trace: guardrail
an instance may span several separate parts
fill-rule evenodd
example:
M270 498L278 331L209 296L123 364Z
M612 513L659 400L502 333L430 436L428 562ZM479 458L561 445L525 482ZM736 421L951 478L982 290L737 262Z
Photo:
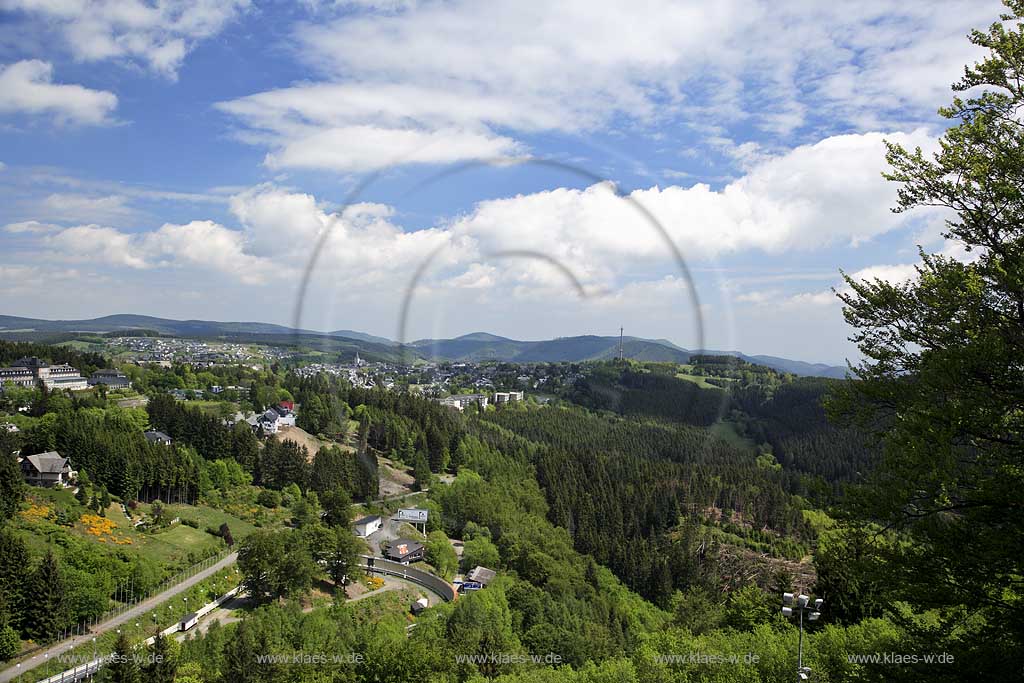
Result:
M103 663L105 658L97 658L85 664L80 665L45 679L38 683L72 683L87 677L94 676L99 670Z
M94 659L84 664L79 665L42 680L37 683L72 683L88 677L94 676L104 664L111 655L106 655ZM205 605L196 612L197 618L201 618L237 595L241 587L235 587L216 599ZM176 623L161 632L164 637L180 631L180 622ZM149 646L155 642L156 636L153 636L143 641L142 645Z
M458 595L454 586L440 577L425 571L379 557L360 555L363 562L361 566L367 571L390 575L402 578L422 586L441 597L446 602L454 601Z

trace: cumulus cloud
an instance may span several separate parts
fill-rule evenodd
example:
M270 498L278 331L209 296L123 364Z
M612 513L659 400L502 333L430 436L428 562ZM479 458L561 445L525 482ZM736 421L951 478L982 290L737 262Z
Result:
M138 269L147 267L144 255L140 252L132 236L109 227L94 225L84 225L64 229L46 240L65 260L82 262L89 261Z
M911 133L846 135L832 137L753 164L745 175L716 191L707 185L655 187L633 191L626 202L607 185L599 184L583 189L565 188L480 202L474 210L450 224L454 234L471 236L490 250L537 249L570 266L582 280L601 281L609 278L613 262L625 258L672 263L670 247L637 207L641 206L660 223L686 259L702 260L745 250L779 253L791 250L810 250L834 244L858 245L906 224L910 217L888 211L895 201L895 187L878 174L885 138L912 146L933 147L934 141L922 131Z
M288 263L299 269L305 267L324 237L318 265L332 274L331 278L340 283L357 282L364 284L393 283L396 272L406 278L427 255L446 245L438 264L443 265L453 263L467 253L469 246L441 227L407 231L391 221L392 208L378 204L362 203L347 207L342 214L330 213L309 194L290 192L265 184L231 198L231 210L245 228L249 248L255 254L274 258L279 263Z
M909 145L930 146L933 142L923 131L885 135L878 133L837 136L775 156L758 156L743 176L717 190L703 184L639 189L622 198L607 184L551 190L481 201L466 213L428 226L401 225L390 206L374 203L351 205L339 213L318 202L315 196L263 184L232 196L229 207L238 229L202 220L141 233L122 232L98 225L106 221L81 218L89 214L119 219L128 209L119 194L99 198L74 195L52 195L45 203L45 219L89 220L89 224L57 233L51 243L73 249L79 258L105 258L136 269L182 265L216 271L248 283L263 282L272 265L290 278L302 272L322 242L317 264L337 282L369 287L404 281L433 253L432 275L449 286L469 290L508 285L513 293L573 289L564 269L590 293L616 292L626 285L624 260L639 264L658 287L675 287L677 282L658 279L676 270L671 246L649 222L644 211L655 217L688 261L699 263L728 254L755 251L771 254L834 245L857 245L904 225L909 217L887 211L894 200L894 188L877 173L885 137ZM8 225L7 232L44 233L53 229L40 221ZM542 254L543 258L525 258L526 252Z
M232 276L244 284L262 284L273 270L273 262L247 252L245 248L245 236L239 232L210 221L193 221L184 225L166 224L141 240L141 250L157 265L179 266L184 265L201 268ZM281 275L288 275L287 271L279 271Z
M245 239L243 234L210 221L194 221L185 225L166 224L153 232L131 233L104 226L88 225L69 227L44 238L44 244L51 249L50 256L72 262L86 262L144 270L156 268L192 268L230 276L244 284L261 284L270 271L271 262L246 252L244 246Z
M98 125L110 122L109 117L117 105L117 98L113 93L89 89L79 85L53 83L53 68L50 63L38 60L24 60L0 68L0 113L51 114L60 121L79 124Z
M219 33L223 27L249 5L249 0L177 0L152 4L138 0L72 0L65 2L53 2L49 0L0 0L0 9L21 12L32 18L39 18L59 31L68 47L77 60L89 62L111 59L123 59L141 62L152 70L173 78L187 53L195 43Z

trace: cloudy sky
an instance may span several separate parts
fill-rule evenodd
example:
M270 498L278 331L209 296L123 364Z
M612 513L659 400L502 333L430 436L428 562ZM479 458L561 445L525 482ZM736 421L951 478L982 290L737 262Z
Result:
M896 189L882 179L885 140L932 149L945 124L934 112L951 98L949 86L979 54L964 35L995 20L1001 8L995 0L879 2L603 0L453 2L228 0L0 0L0 313L44 318L82 318L126 312L172 317L275 322L325 330L350 328L396 338L403 301L409 295L407 338L450 336L481 330L524 339L593 333L667 338L684 347L726 348L836 364L854 355L835 295L840 269L865 277L904 278L918 251L957 252L941 238L941 215L890 213ZM308 274L307 297L297 296Z

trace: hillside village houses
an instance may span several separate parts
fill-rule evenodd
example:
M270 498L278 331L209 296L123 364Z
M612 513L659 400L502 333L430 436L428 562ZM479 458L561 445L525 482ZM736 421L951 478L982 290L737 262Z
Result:
M131 387L131 382L125 374L115 369L101 369L93 373L88 380L88 385L95 386L101 384L105 385L109 389L126 389Z
M19 458L19 462L24 479L29 485L45 487L55 487L62 488L70 486L77 476L77 472L72 470L68 460L55 451L51 451Z
M490 402L496 405L500 405L513 402L520 402L524 400L524 392L520 391L511 391L507 392L496 392L493 394L481 394L483 393L455 395L437 399L440 404L456 409L461 412L467 407L476 403L482 408L486 408Z
M0 368L0 387L9 382L17 386L27 388L33 388L41 383L49 390L83 390L89 388L89 383L79 372L76 368L66 364L52 365L36 357L26 357L17 360L11 367Z
M296 426L296 416L294 412L294 403L287 401L282 401L281 403L268 409L261 414L251 414L247 416L240 412L235 414L233 420L226 420L225 424L232 425L244 421L255 431L261 430L264 435L276 434L282 429Z

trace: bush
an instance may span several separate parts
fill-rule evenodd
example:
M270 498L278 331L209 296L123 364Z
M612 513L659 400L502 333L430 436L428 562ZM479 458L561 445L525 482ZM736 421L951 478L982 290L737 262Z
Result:
M8 625L0 629L0 661L6 661L11 659L18 654L21 648L21 643L17 632Z
M268 508L277 508L281 503L282 498L279 492L267 489L263 489L257 497L257 503Z
M183 517L179 519L181 523L192 528L199 529L199 523L197 520L190 518L185 518Z

